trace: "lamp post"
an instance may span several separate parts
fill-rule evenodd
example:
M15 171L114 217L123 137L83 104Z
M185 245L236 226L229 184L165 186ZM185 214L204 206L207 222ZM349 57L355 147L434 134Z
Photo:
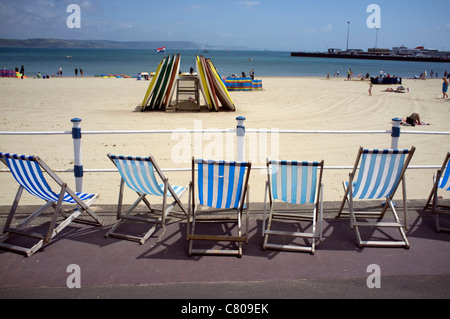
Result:
M376 35L375 48L377 48L378 36L378 34L379 28L376 28Z
M346 22L348 23L347 36L347 46L346 50L348 53L349 45L349 33L350 21Z

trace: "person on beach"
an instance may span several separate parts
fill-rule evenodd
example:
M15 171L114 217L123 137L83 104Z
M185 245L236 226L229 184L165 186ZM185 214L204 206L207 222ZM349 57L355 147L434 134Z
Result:
M369 96L372 96L372 86L374 85L370 84L369 89Z
M80 72L80 76L83 76L83 71L80 67L79 72Z
M428 123L422 122L418 113L413 113L409 116L405 118L407 119L402 119L401 125L410 125L414 127L414 126L419 125L429 125Z
M61 68L60 66L59 71L58 73L60 77L62 77L63 71L62 70L62 66Z
M25 78L24 77L24 67L22 64L20 71L21 75L21 79Z
M443 80L442 89L443 97L442 97L443 99L448 98L448 94L447 94L449 83L449 81L444 77L443 76Z
M77 78L78 74L78 70L79 69L75 68L75 75Z

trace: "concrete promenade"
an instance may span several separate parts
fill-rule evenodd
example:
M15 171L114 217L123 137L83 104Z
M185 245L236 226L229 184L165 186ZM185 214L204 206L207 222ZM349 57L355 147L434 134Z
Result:
M143 245L128 241L103 237L115 220L115 206L93 206L106 224L101 228L72 223L48 245L29 258L12 252L0 251L0 299L95 299L179 299L183 300L210 299L216 300L235 299L256 300L322 298L362 298L399 299L432 298L446 299L450 297L450 233L436 233L433 216L422 208L425 201L413 200L408 203L408 222L410 226L407 233L412 248L361 248L356 247L355 232L350 229L348 218L335 219L339 202L325 203L324 239L317 247L315 255L262 249L262 204L251 204L249 244L245 245L242 258L222 256L187 256L188 244L185 239L186 221L175 217L170 220L165 230L160 229ZM379 265L381 288L368 288L367 281L372 272L368 272L368 265ZM67 269L69 265L79 265L81 288L68 289L67 282L73 271ZM9 207L3 206L0 211L0 223L4 223ZM376 231L370 231L371 236L389 238L392 234ZM36 207L19 208L23 213ZM445 223L450 224L450 219L443 219Z

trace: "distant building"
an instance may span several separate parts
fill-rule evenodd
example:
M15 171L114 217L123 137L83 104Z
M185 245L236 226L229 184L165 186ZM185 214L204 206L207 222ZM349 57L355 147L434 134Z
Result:
M343 51L341 49L333 48L329 48L328 51L329 54L339 54Z
M367 52L370 54L381 55L389 55L391 54L391 50L390 49L374 48L369 48Z
M361 49L350 49L345 52L347 54L353 55L357 55L363 53L363 50Z

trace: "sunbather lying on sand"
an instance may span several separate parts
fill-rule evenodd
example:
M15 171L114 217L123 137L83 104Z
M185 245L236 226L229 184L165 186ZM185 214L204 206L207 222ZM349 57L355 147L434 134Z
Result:
M406 126L425 125L429 125L428 123L422 122L421 123L420 117L418 113L412 113L410 116L405 119L406 118L403 118L401 123L399 124Z
M396 89L388 88L384 91L387 92L404 93L409 92L409 88L406 88L402 86L400 86Z

